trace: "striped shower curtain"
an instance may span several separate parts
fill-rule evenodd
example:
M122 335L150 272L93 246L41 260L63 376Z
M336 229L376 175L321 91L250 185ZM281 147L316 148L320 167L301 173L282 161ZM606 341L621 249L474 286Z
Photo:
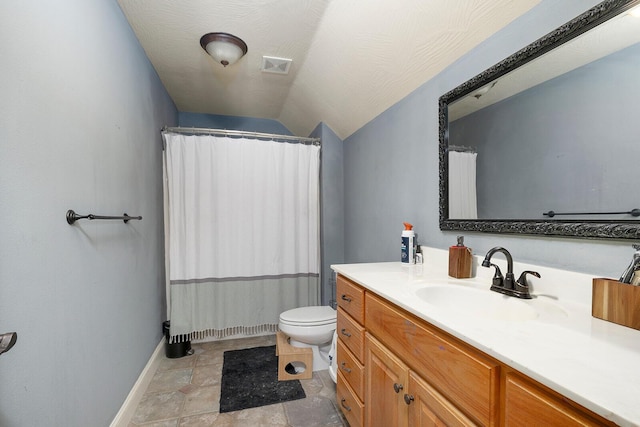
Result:
M319 147L314 145L206 135L187 135L165 132L164 168L165 172L165 235L168 307L172 340L195 339L276 331L280 313L288 309L318 304L320 288L319 265Z

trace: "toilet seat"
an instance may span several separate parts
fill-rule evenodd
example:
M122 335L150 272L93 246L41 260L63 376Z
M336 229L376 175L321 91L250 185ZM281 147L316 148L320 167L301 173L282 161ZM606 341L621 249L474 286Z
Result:
M281 313L279 319L281 323L289 325L308 327L317 326L322 326L331 324L335 324L338 312L329 306L309 306L289 310Z

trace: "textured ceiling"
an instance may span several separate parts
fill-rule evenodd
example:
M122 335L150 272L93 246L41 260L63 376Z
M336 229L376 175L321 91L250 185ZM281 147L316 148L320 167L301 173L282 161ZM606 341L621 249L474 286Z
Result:
M488 37L537 4L540 0L374 0L365 2L350 0L118 0L125 15L179 111L277 119L296 135L307 136L321 120L344 139L452 63ZM226 68L214 62L199 45L200 36L210 32L225 32L240 36L249 46L248 54L238 62ZM289 75L261 73L262 55L293 59Z

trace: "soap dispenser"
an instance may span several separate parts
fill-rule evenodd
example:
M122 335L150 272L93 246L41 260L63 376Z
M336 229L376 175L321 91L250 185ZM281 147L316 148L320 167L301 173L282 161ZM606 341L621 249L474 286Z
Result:
M472 277L472 269L473 259L472 250L464 245L464 236L457 236L457 245L449 247L449 276L460 279Z

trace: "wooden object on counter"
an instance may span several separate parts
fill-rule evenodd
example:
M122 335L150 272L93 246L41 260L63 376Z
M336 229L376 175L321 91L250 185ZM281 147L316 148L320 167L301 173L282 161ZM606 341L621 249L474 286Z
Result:
M449 266L448 276L460 279L472 277L472 273L473 257L471 248L464 246L463 236L458 236L458 244L449 248Z
M592 316L598 318L635 329L640 330L640 286L635 286L628 284L622 283L612 279L600 278L594 278L592 289Z

